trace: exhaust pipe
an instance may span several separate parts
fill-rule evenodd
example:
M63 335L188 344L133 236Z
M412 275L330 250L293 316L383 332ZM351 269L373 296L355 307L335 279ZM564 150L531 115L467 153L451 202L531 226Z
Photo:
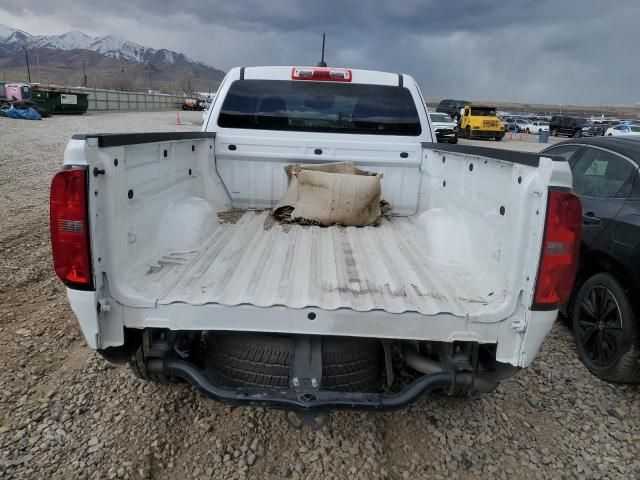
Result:
M471 374L472 382L471 390L482 393L490 393L497 387L501 380L508 378L516 373L520 368L505 364L502 364L493 371ZM406 363L415 370L426 375L430 375L445 371L438 361L429 359L421 355L409 345L404 344L401 351Z
M439 362L434 360L429 359L421 355L415 350L405 343L402 347L402 354L407 364L419 372L429 375L443 371L443 369Z

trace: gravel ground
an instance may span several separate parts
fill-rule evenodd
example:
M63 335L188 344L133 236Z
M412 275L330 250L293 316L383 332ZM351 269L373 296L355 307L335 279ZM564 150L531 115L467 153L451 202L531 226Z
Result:
M427 395L408 410L384 414L335 412L332 426L318 433L289 430L281 412L256 408L231 408L207 400L185 384L158 386L135 380L126 368L112 366L87 348L51 266L48 230L48 189L51 176L60 167L65 143L74 132L198 130L198 125L175 126L175 112L100 114L50 118L37 123L0 118L0 342L3 348L0 358L0 478L155 479L288 478L437 479L441 478L556 479L640 479L640 393L638 387L609 385L591 376L578 360L568 328L558 321L533 366L500 386L494 393L459 400ZM185 113L182 121L199 122L200 113Z

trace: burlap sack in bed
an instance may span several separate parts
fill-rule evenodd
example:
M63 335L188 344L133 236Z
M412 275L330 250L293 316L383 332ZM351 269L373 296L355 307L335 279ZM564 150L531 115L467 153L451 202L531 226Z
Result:
M379 223L382 214L381 205L381 175L359 169L350 162L336 163L306 166L290 165L284 168L290 181L289 187L274 209L274 216L282 221L306 224L357 226L365 226ZM386 212L388 204L383 203Z

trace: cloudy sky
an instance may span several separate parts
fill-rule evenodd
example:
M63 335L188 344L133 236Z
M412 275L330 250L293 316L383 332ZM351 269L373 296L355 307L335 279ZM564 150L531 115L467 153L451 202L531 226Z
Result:
M361 0L262 0L60 0L45 2L38 0L0 0L0 22L37 34L63 33L72 29L95 35L115 33L146 46L176 50L224 70L237 65L309 65L318 61L322 31L327 32L327 60L330 65L404 72L414 75L428 98L450 97L477 100L494 100L593 105L633 105L640 101L640 0Z

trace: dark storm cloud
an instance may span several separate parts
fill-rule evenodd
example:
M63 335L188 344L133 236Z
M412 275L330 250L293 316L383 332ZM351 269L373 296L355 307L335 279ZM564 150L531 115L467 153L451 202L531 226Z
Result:
M427 97L451 96L478 99L594 104L634 104L640 100L640 63L636 52L640 41L640 2L636 0L550 0L506 1L460 0L445 2L440 0L370 1L329 0L320 2L285 0L259 1L224 1L170 0L160 3L153 0L60 0L46 3L34 0L0 0L0 24L3 9L30 18L43 26L37 33L48 33L47 25L61 22L73 28L99 34L114 32L134 41L158 48L171 48L224 69L237 65L268 64L307 64L317 62L321 32L328 32L327 54L330 64L405 72L415 75Z

